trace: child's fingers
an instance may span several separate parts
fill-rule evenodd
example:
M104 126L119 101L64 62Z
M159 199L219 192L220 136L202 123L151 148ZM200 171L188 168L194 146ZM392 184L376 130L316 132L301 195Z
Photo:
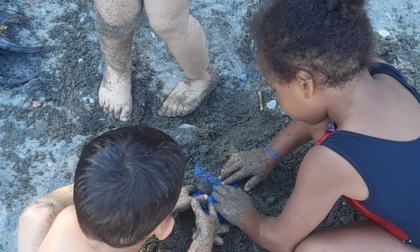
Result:
M226 200L226 193L227 195L230 191L230 186L222 185L217 187L216 188L212 193L212 195L216 201L223 204Z
M226 209L223 204L217 203L215 203L214 206L217 212L227 220L226 217L226 215L227 217L229 213L229 209Z
M188 194L188 195L192 193L194 191L195 187L194 185L188 185L184 186L182 190L185 190Z
M242 169L234 173L229 177L223 180L223 184L231 184L238 181L243 179L244 178L248 176L245 174L244 173L244 169L243 171Z
M198 200L194 198L191 201L191 205L192 209L197 217L200 218L206 217L205 216L205 214L201 207L201 206Z
M223 240L220 236L216 235L214 239L214 242L213 243L218 246L223 245L224 241Z
M242 165L239 163L229 164L229 162L222 168L221 173L219 177L220 180L223 180L230 176L231 174L236 172L242 168Z
M206 203L207 199L208 201L208 196L207 194L203 194L194 198L198 200L200 204Z
M251 177L247 183L245 184L244 189L244 190L248 192L249 191L251 190L263 180L264 179L260 176L256 175L252 177Z
M217 218L217 213L215 208L213 204L209 203L209 215Z
M218 234L224 234L230 231L231 226L228 224L220 224L219 227Z
M196 230L193 234L192 239L193 240L197 239L197 238L199 234L198 230L197 232Z

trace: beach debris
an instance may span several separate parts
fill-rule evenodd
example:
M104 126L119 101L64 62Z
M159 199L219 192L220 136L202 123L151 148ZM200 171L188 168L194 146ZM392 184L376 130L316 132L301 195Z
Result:
M0 65L0 86L9 89L19 87L33 80L38 80L38 73L29 73L32 71L22 70L22 67L29 61L19 56L15 57L13 54L23 54L39 52L42 48L42 46L36 45L37 46L23 45L12 40L11 35L17 31L19 25L24 23L24 14L19 12L7 9L0 5L0 58L1 56ZM37 89L35 84L22 90L23 93L31 93L33 88ZM6 54L1 52L7 52L12 54ZM42 80L40 80L41 84Z
M257 94L258 94L259 102L260 111L263 111L264 108L263 107L262 95L262 91L260 89Z
M32 107L35 109L41 108L42 106L42 102L38 100L33 100L32 103Z
M383 38L386 38L391 37L391 33L385 29L381 29L376 32Z
M39 52L42 48L42 46L25 46L14 43L7 38L3 35L0 34L0 49L11 52L20 53L32 53Z
M40 51L42 48L42 46L27 46L18 44L12 41L5 35L9 33L9 27L14 25L23 23L22 19L21 19L24 15L20 13L3 8L2 9L0 5L0 49L6 51L17 53L32 53Z
M266 103L266 107L271 110L275 109L277 106L277 101L275 100L270 100L270 101Z
M245 74L241 74L240 79L241 82L245 82L249 79L248 78L247 74L243 73Z

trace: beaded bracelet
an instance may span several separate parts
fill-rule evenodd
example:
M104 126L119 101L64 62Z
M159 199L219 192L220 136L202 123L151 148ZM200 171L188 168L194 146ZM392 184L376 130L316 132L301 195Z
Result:
M279 162L283 161L283 158L282 158L274 152L271 148L269 144L267 144L266 147L267 151L269 152L271 156Z

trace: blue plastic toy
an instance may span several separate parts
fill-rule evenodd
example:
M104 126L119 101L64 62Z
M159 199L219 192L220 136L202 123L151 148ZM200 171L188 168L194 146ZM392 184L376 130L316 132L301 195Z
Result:
M208 202L213 204L217 202L216 201L211 194L212 191L216 189L217 186L222 184L222 182L214 175L209 172L205 171L203 167L196 165L194 169L194 174L196 177L200 179L200 184L205 184L205 186L197 186L198 190L192 194L194 197L199 196L203 194L207 194L208 196ZM230 185L236 189L239 186L238 181ZM218 213L219 222L223 222L223 217ZM203 206L205 212L208 214L208 210L207 208Z

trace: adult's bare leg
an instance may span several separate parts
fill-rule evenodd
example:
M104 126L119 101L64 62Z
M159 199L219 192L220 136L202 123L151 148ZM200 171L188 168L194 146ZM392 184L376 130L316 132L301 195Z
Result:
M300 243L295 250L295 252L304 252L308 251L313 252L355 252L374 252L378 251L399 252L419 252L420 249L403 242L379 226L369 221L363 221L341 227L321 230L313 233Z
M196 19L189 14L189 6L190 0L144 0L145 9L148 15L149 21L151 26L158 35L162 37L177 60L184 72L185 77L172 92L167 98L159 111L159 115L172 117L179 116L184 116L194 111L216 86L218 74L210 70L210 63L207 43L204 31Z
M99 90L99 103L106 113L113 115L117 119L124 121L129 120L132 112L131 77L131 70L132 66L131 59L131 50L134 31L137 24L142 7L142 0L94 0L97 15L96 20L96 27L100 40L102 50L105 56L106 62L103 78Z

